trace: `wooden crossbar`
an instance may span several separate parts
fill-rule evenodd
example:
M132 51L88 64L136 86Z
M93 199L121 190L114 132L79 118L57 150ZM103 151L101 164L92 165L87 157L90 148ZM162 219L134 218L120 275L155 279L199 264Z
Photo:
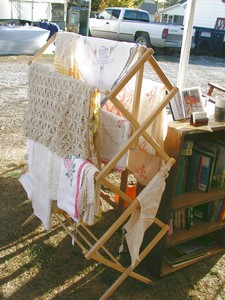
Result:
M135 266L130 265L122 274L111 286L100 298L100 300L104 300L110 298L108 297L114 293L114 292L128 276L130 276L133 271L140 263L153 248L161 239L167 232L169 230L169 226L167 225L165 225L160 231L151 241L145 249L141 252L139 256L139 260L133 265Z
M169 102L176 94L178 90L176 87L173 87L170 92L166 95L164 100L155 107L149 117L145 120L141 126L140 126L138 122L133 122L135 127L139 127L137 129L127 143L120 151L102 170L96 177L96 180L99 180L104 177L113 169L115 165L126 153L133 145L136 139L143 135L147 140L155 149L158 154L167 161L171 159L170 158L166 153L145 131L151 124L157 116L159 113ZM127 114L127 116L130 120L134 121L134 118L130 115L132 114ZM113 103L118 104L118 103L112 101Z

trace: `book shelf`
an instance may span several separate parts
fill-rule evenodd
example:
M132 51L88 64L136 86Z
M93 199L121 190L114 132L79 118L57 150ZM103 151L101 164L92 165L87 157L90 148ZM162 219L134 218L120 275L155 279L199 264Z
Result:
M160 244L155 247L146 260L147 269L149 270L154 277L159 278L202 260L213 256L225 252L225 220L215 220L205 221L194 219L194 223L190 228L174 229L172 231ZM179 165L181 161L181 155L184 143L188 141L193 141L194 144L200 141L213 141L216 139L221 139L225 142L225 123L213 122L213 121L208 124L213 131L203 130L199 128L191 127L187 123L172 122L169 127L164 146L166 152L172 157L176 158L176 163L170 171L170 175L167 179L166 188L159 208L158 215L160 218L166 222L171 223L171 214L176 211L193 207L213 201L217 201L222 198L225 198L225 186L217 188L212 185L208 192L201 191L197 189L191 192L183 192L176 196L176 186L179 176ZM202 237L207 234L209 234L215 237L215 242L210 245L207 245L205 254L200 257L184 262L181 265L173 266L166 262L163 256L167 250L180 244L189 242ZM148 232L148 239L154 230L154 228Z

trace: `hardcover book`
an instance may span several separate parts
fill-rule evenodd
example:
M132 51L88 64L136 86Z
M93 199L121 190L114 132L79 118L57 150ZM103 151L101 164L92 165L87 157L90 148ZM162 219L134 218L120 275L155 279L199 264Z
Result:
M215 186L220 188L221 187L225 186L225 142L219 140L213 143L221 149L219 150L217 158L217 167L215 171Z
M221 210L223 205L223 201L224 203L225 201L224 199L219 199L217 204L217 208L215 214L214 220L218 220L220 215Z
M214 204L215 204L214 201L210 201L210 202L205 203L194 207L194 217L195 217L203 221L207 222L211 221L211 217L213 212Z
M178 168L177 179L175 192L175 196L176 196L180 195L183 191L183 181L185 169L186 157L181 155L179 164Z
M214 159L214 163L212 171L212 182L215 182L216 180L218 165L218 159L220 156L221 147L220 147L214 143L209 141L200 141L202 142L198 142L197 145L198 147L206 151L215 157Z
M200 160L198 174L197 185L197 189L206 192L208 192L212 184L212 172L215 160L215 156L210 152L206 151L203 149L195 146L195 150L199 152L200 156Z
M200 153L193 148L193 150L192 154L189 158L188 163L187 175L185 188L185 192L191 192L196 190L197 184L198 175L200 160Z

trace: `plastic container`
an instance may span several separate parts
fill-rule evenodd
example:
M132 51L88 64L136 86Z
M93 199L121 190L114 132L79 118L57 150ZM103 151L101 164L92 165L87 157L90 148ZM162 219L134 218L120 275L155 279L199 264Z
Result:
M220 97L216 98L215 108L214 117L215 121L221 122L225 122L225 98L218 98Z
M128 185L126 189L126 192L127 196L128 196L134 200L136 197L136 185ZM119 196L116 194L115 193L114 200L117 204L119 201ZM125 201L124 202L124 207L125 209L128 205L129 207L129 203Z

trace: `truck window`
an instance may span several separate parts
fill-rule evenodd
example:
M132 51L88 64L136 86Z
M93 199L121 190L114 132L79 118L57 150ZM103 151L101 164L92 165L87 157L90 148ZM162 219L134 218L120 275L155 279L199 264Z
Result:
M120 14L120 10L116 9L113 9L112 14L112 20L117 20L118 19Z
M116 20L118 19L120 14L120 10L118 9L107 9L103 11L98 14L97 18L99 19L112 20Z
M138 11L130 10L126 10L124 16L124 20L138 21L143 22L149 22L149 17L147 13Z

